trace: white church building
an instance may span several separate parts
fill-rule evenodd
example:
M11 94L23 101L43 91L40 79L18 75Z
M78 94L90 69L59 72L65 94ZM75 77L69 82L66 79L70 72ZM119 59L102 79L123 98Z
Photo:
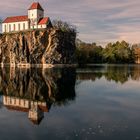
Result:
M30 7L28 10L28 15L19 16L7 17L2 23L2 33L14 32L27 30L31 29L35 29L48 28L52 26L51 22L49 17L44 17L44 10L41 5L37 2L34 2Z

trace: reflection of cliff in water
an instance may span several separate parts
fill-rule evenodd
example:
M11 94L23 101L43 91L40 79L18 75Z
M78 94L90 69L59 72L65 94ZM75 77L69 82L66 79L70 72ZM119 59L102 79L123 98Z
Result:
M134 65L130 66L126 65L95 65L97 66L88 67L85 69L78 69L77 71L78 75L77 73L77 79L80 80L89 80L96 81L94 80L99 79L103 77L108 81L115 81L117 84L118 82L122 84L126 82L131 79L134 80L139 81L140 79L140 65Z
M75 88L76 74L75 69L71 68L59 69L22 69L6 68L2 68L4 69L0 69L0 89L3 95L3 103L7 108L11 110L15 110L24 112L28 112L28 116L30 120L34 122L35 124L39 124L42 119L44 116L44 112L48 112L50 109L52 105L60 105L58 106L64 105L75 99Z

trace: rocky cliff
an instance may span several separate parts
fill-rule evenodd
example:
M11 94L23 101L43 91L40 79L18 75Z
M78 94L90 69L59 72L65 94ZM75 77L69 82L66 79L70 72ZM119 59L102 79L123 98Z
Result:
M50 30L44 29L46 30L37 30L14 33L12 33L4 34L0 36L0 63L5 64L14 64L12 65L19 64L71 64L75 63L75 42L76 34L71 32L64 31L55 29L48 29Z

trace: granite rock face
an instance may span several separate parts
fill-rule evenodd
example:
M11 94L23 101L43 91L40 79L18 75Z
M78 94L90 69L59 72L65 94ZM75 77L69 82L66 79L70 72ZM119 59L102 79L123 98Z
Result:
M0 63L7 64L27 64L25 63L32 64L71 64L75 63L75 48L76 50L75 42L76 34L68 32L61 31L61 30L52 29L46 30L36 30L23 32L15 33L4 34L0 36Z

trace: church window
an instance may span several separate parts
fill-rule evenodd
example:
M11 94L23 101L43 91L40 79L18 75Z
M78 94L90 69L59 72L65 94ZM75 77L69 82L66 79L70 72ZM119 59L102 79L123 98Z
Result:
M14 104L16 104L16 97L14 100Z
M9 24L9 31L11 31L11 24Z
M20 30L20 22L18 25L18 30Z
M4 31L5 29L5 33L6 31L6 24L4 28L5 28Z
M13 30L15 31L15 23L13 26Z
M23 23L23 30L25 30L25 23Z

